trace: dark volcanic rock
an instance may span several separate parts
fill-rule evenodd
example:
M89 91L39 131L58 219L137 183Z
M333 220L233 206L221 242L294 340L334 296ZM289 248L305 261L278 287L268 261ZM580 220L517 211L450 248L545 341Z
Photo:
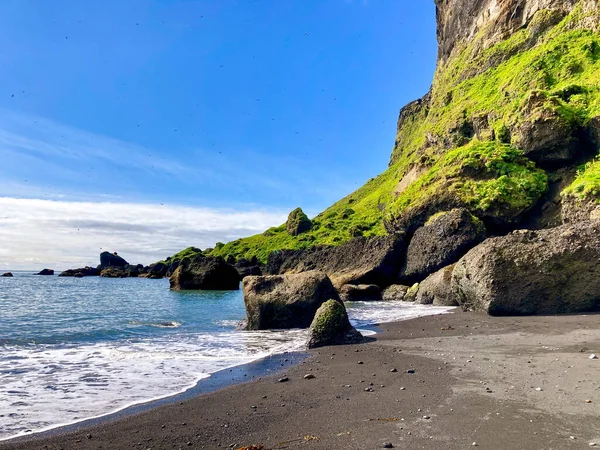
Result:
M271 329L307 328L311 323L317 310L326 300L333 299L339 301L338 293L325 273L313 271L298 274L252 277L246 277L243 281L244 300L247 314L247 330Z
M169 280L171 289L176 290L238 290L240 278L236 268L226 263L222 258L208 257L197 255L192 259L188 258L184 258Z
M100 276L102 277L109 278L127 278L129 275L128 271L124 268L116 267L107 267L100 272Z
M50 269L44 269L42 270L35 275L38 275L47 276L54 275L54 270Z
M342 302L335 300L329 300L319 307L310 326L307 344L307 348L313 348L332 345L340 345L360 343L364 341L363 336L350 324L346 310Z
M303 250L284 250L270 253L265 271L270 274L298 273L313 270L317 270L327 273L335 285L340 287L345 284L375 284L379 286L386 286L397 282L406 249L403 235L399 234L381 237L357 237L348 242L336 247L315 247Z
M288 233L292 236L296 236L307 231L311 228L312 224L310 220L302 210L301 208L297 208L290 213L287 220L286 225L286 229Z
M163 278L168 275L167 274L169 271L169 266L168 266L164 263L159 262L150 266L149 269L147 278L156 279Z
M240 277L240 279L244 279L248 276L259 276L263 275L261 268L258 266L251 266L247 267L236 267Z
M421 280L432 273L459 260L467 251L484 240L486 236L486 231L482 222L464 209L455 209L437 216L427 224L416 231L408 247L405 267L402 275L407 279Z
M492 315L522 315L590 312L600 310L600 222L583 222L572 225L564 225L552 229L537 231L520 230L503 237L489 239L466 254L455 267L452 277L452 291L461 306L466 310L484 311Z
M341 300L345 302L360 301L377 301L382 300L382 294L379 286L375 285L357 285L345 284L339 291Z
M424 281L420 283L415 302L418 304L432 304L435 306L458 306L458 303L452 294L451 283L454 265L451 265L436 272L427 277Z
M117 255L117 253L102 252L100 255L100 270L104 269L108 267L124 267L129 265L127 261L121 257Z
M382 300L387 301L402 301L410 287L409 286L401 285L395 284L397 285L392 285L384 289L382 293Z
M7 272L5 273L4 273L0 276L5 277L13 277L13 274L11 272Z
M100 276L100 270L96 268L85 266L87 267L75 269L69 269L60 273L59 276L66 277L72 276L70 277L81 275L81 277L86 276Z
M585 221L593 221L600 220L600 204L597 203L595 199L580 199L579 197L572 195L567 195L562 197L561 208L561 218L563 223L566 224L575 223Z

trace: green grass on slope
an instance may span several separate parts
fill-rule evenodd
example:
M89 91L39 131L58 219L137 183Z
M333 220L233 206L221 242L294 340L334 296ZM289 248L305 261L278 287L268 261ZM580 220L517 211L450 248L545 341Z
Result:
M547 187L547 176L521 155L513 132L523 121L535 121L545 110L559 115L567 125L574 127L585 125L591 118L600 114L600 37L592 31L577 28L584 19L581 8L577 8L558 24L553 26L555 15L547 10L538 12L529 26L485 51L477 51L486 34L482 31L475 41L461 49L436 72L429 105L407 118L398 133L391 165L386 171L314 218L312 230L292 238L286 231L285 225L268 230L264 233L218 246L212 251L213 255L266 259L271 251L282 249L299 249L321 244L337 245L359 235L384 235L383 217L397 217L442 191L452 192L473 210L493 215L513 214L531 207ZM414 166L425 170L418 180L398 195L394 193L399 181ZM590 190L590 179L598 180L596 169L582 176Z
M482 52L476 53L478 40L460 50L458 54L437 70L431 94L431 102L427 111L422 113L413 125L399 130L394 158L423 149L432 138L449 139L458 145L464 144L464 125L483 119L483 126L499 135L509 128L515 128L523 121L535 119L542 107L556 112L572 125L583 125L592 117L600 114L600 37L592 31L583 29L570 29L582 18L578 7L574 12L545 34L537 35L539 28L535 25L549 15L547 11L538 12L529 27L514 34L506 40ZM531 97L535 94L547 98L546 103L537 110L529 110ZM526 50L521 50L531 39L537 39L537 45Z
M580 199L600 201L600 159L596 159L580 168L576 177L572 184L563 191L563 195L574 196L578 197Z

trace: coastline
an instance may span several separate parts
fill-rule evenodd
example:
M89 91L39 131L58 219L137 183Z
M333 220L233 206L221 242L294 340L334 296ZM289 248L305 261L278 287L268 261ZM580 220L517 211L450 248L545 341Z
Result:
M265 448L356 449L380 449L385 441L399 447L438 449L471 447L473 443L482 448L558 449L588 447L591 443L600 446L600 386L597 380L598 360L589 359L590 353L600 353L600 330L597 326L598 315L496 318L474 313L455 312L450 314L424 317L381 325L375 341L366 344L323 348L312 352L296 364L290 364L267 376L255 377L250 383L234 384L209 393L191 392L187 398L101 423L47 435L33 435L0 443L0 449L68 448L87 449L110 448L197 448L214 449L261 445ZM282 373L290 379L286 382L277 382ZM315 379L304 379L305 374L315 374Z

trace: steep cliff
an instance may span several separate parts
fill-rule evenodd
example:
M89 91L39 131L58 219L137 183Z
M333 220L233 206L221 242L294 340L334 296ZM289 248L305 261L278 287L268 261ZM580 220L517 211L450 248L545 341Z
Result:
M337 245L358 236L382 235L388 232L406 231L409 236L435 214L458 207L465 208L481 220L492 233L504 232L519 226L539 228L558 224L561 220L560 204L568 205L565 215L576 218L579 210L594 209L600 190L600 163L595 162L600 142L600 8L597 0L436 0L439 44L438 65L430 92L421 99L407 105L400 112L396 139L389 166L385 172L317 216L307 231L292 236L283 225L259 235L219 245L211 252L215 255L265 259L272 250L305 248L320 244Z

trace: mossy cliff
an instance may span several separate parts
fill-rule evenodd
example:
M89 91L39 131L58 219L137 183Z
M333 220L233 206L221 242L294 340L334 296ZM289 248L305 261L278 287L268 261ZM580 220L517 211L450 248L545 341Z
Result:
M250 258L255 255L264 262L273 250L306 248L316 245L338 245L357 236L374 236L402 230L412 232L427 222L432 215L458 207L466 208L493 230L508 230L532 219L544 203L556 203L566 196L596 202L600 194L600 163L593 162L600 148L600 12L597 0L506 0L436 0L439 44L438 64L430 93L401 109L395 143L388 169L314 218L309 226L298 233L289 233L285 224L258 235L219 245L212 251L212 255Z

